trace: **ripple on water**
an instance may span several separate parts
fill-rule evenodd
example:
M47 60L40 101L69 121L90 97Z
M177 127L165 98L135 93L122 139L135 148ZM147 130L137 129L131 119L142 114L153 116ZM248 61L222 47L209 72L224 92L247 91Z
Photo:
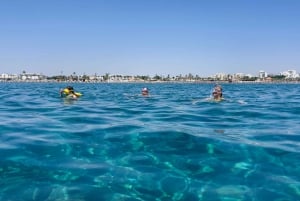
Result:
M207 101L213 84L136 84L108 84L72 83L75 89L84 94L80 99L73 101L61 99L58 92L67 83L0 83L0 149L1 153L0 168L0 200L157 200L193 200L210 201L214 200L227 201L299 200L300 195L299 130L299 115L300 89L298 85L246 84L223 84L225 101L217 102ZM146 86L150 88L151 95L147 97L140 96L140 89Z

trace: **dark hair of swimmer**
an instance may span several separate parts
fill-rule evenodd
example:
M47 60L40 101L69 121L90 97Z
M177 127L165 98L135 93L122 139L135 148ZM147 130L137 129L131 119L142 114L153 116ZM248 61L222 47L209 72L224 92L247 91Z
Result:
M75 89L71 86L67 86L66 88L70 90L74 90Z
M70 93L74 94L74 88L71 86L67 86L66 89L67 89L71 92Z
M216 85L215 84L214 89L212 94L214 95L215 94L219 94L219 97L223 98L222 97L223 93L222 95L222 87L220 85Z

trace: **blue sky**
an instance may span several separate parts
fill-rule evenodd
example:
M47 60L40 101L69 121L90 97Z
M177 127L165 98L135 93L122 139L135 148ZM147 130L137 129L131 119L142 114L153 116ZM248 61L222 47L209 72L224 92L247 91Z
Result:
M290 69L300 71L300 1L296 0L131 0L53 0L49 1L31 0L1 0L0 5L0 73L20 73L24 70L33 73L41 73L49 75L70 74L74 72L78 74L106 74L104 73L127 75L175 75L192 73L202 76L209 76L219 72L230 73L250 73L256 76L259 70L264 70L270 73L277 73Z

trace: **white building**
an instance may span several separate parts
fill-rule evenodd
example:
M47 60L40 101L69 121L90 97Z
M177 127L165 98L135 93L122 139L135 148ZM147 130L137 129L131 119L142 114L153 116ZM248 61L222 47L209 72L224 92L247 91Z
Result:
M15 74L9 74L3 73L1 74L0 75L0 80L15 80L19 77Z
M259 77L260 79L264 79L267 78L268 75L267 72L261 70L260 72L259 70Z
M34 74L29 73L24 73L20 75L20 79L24 81L26 80L30 81L28 80L33 81L42 80L46 79L46 76L39 74L37 74L33 73Z
M218 73L213 76L215 79L223 80L226 80L228 77L228 75L224 73Z
M286 70L288 71L281 72L280 75L283 75L287 78L293 78L291 79L295 78L298 78L299 76L299 74L295 71L297 70Z
M104 76L100 75L95 75L97 74L89 76L90 80L99 81L103 81L104 80Z

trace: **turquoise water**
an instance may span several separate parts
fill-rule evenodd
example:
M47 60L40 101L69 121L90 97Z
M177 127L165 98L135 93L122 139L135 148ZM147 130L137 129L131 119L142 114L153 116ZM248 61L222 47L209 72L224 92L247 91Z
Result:
M296 201L300 199L300 84L223 84L225 101L219 102L207 101L213 85L208 84L73 84L74 89L85 94L78 100L65 100L60 98L58 91L67 84L53 83L0 83L0 149L1 155L0 164L0 201L62 201L66 200L77 201L121 200L126 201L151 200L224 201ZM140 96L141 87L150 87L150 97Z

